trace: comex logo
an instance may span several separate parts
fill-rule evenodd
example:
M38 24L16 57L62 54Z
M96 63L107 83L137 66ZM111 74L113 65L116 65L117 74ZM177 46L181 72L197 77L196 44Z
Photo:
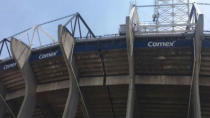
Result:
M162 42L158 42L150 41L149 43L148 41L148 45L147 43L148 47L174 47L175 46L175 42L177 41L172 41Z
M47 58L52 57L57 55L58 51L53 51L55 52L51 52L44 54L40 54L39 57L40 60Z
M10 64L4 65L3 70L7 70L16 66L16 63L15 62Z

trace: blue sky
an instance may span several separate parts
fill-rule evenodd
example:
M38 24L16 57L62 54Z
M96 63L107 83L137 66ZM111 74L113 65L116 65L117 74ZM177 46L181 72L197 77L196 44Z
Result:
M71 14L76 12L80 12L88 24L96 34L100 34L115 33L118 29L118 25L125 22L125 16L128 15L129 4L129 0L73 0L5 0L0 2L0 16L1 20L0 25L1 26L0 31L0 38L2 38L10 35L27 28L32 26L43 22L47 20L56 18Z
M98 35L118 33L119 25L125 23L125 18L128 14L130 0L2 0L0 3L0 39L9 36L22 30L48 20L71 14L71 13L80 12L88 24L94 32ZM148 4L152 4L154 0L136 0L138 5ZM210 14L209 6L202 6L201 11L205 12L206 16ZM200 0L196 2L207 2L210 0ZM210 30L209 24L206 29ZM210 18L207 19L210 21Z
M79 12L85 20L96 35L100 35L113 34L118 33L119 25L125 23L125 18L129 13L129 8L131 0L1 0L0 3L0 41L4 38L12 35L25 29L30 27L44 22L53 19L75 13ZM210 6L200 6L201 11L205 14L205 29L210 31ZM57 27L58 23L56 24L45 27L47 31L52 33L52 35L57 38ZM144 5L153 4L153 0L136 0L137 5ZM144 10L144 12L138 13L144 16L152 17L153 16L148 14L153 12L153 9L150 10ZM199 0L196 2L204 2L202 3L210 2L209 0ZM5 51L2 57L7 57ZM47 42L48 39L44 37L44 41ZM61 21L59 23L64 23L67 21ZM37 40L33 43L38 44Z

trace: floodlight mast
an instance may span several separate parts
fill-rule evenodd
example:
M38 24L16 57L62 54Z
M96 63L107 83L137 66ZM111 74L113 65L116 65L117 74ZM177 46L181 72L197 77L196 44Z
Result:
M180 30L184 30L187 28L185 27L189 25L189 19L190 5L190 1L188 0L154 0L155 7L154 8L153 21L156 25L156 27L154 27L157 32L162 31L168 31L175 32Z

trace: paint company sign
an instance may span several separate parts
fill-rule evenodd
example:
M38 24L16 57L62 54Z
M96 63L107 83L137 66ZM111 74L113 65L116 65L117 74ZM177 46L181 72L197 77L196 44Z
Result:
M57 55L58 55L58 50L50 52L46 53L43 53L38 56L39 60L41 60L47 58L53 57Z
M163 41L159 42L155 41L149 41L147 44L147 46L151 48L154 47L154 48L157 47L175 47L175 45L176 41Z
M59 47L56 47L47 49L43 50L40 50L36 52L32 52L31 56L30 57L30 61L33 61L46 59L58 56L61 56L62 55L61 51Z
M193 45L192 40L185 40L187 39L183 40L179 39L175 40L147 40L137 39L139 40L135 40L134 45L135 48L178 48L189 47L193 47Z
M16 62L12 59L13 60L9 60L5 62L4 61L1 65L0 63L0 71L3 71L8 70L12 68L17 67L17 66Z

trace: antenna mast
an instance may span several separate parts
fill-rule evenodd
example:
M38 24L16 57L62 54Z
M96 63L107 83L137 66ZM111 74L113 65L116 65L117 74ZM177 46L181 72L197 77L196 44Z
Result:
M175 32L184 30L187 28L185 27L189 25L189 15L190 7L189 0L154 0L155 8L154 7L153 21L156 25L156 31L168 31Z

